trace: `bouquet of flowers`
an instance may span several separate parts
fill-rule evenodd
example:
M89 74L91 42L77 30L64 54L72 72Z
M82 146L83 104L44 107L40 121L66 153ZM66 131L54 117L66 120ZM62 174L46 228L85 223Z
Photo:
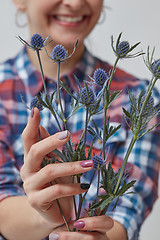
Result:
M86 213L90 216L100 215L104 215L112 202L114 201L114 210L120 197L126 194L134 193L130 189L134 185L135 180L128 182L126 180L129 171L126 167L127 161L136 141L141 137L149 132L159 124L148 127L148 122L158 114L160 108L154 107L154 100L152 96L152 90L156 82L160 77L160 59L154 61L154 48L150 55L148 46L145 62L148 68L152 73L153 77L150 82L146 92L141 91L138 97L135 97L134 93L129 92L130 105L130 109L123 108L123 113L126 123L131 130L133 135L121 167L117 172L114 172L111 163L108 159L108 153L106 150L106 144L109 138L115 134L120 129L121 124L115 127L110 124L110 119L106 114L113 101L120 96L121 91L111 91L110 86L119 60L126 58L132 58L145 54L142 52L131 53L140 43L130 46L129 41L121 41L122 33L120 33L114 45L113 35L111 38L111 45L116 57L115 63L107 74L104 69L100 68L96 69L93 76L88 76L88 80L84 80L83 85L80 85L79 79L75 75L74 77L78 87L78 92L72 92L65 83L60 80L60 65L75 53L78 39L74 47L73 52L69 55L66 49L61 45L56 45L53 49L52 53L49 55L46 49L46 45L50 43L49 37L43 39L41 35L35 33L32 37L30 43L27 42L18 35L18 39L27 47L35 51L37 55L40 67L44 88L44 93L36 96L32 100L28 108L37 107L41 112L45 107L49 110L55 119L59 130L62 131L62 124L67 131L67 122L74 114L82 108L85 108L85 128L80 137L77 145L71 140L67 142L61 151L58 149L54 150L54 157L51 158L45 157L42 164L42 167L50 163L54 164L55 161L62 162L69 162L92 159L94 164L94 171L90 181L92 183L96 171L98 172L97 187L97 195L94 201L89 203L89 209L86 209ZM42 48L46 53L53 63L57 64L57 88L50 96L47 92L40 55ZM71 110L69 115L65 116L61 99L61 93L62 87L71 97ZM88 191L79 195L78 206L76 200L77 196L73 196L76 221L80 218L83 203ZM102 146L100 155L95 155L93 145L98 138L102 142ZM96 114L103 114L103 125L100 129L92 118ZM87 132L92 135L92 141L88 149L86 142ZM81 182L81 175L72 176L72 182ZM70 231L68 224L57 198L57 202L68 229ZM95 85L99 85L99 91L95 94L93 87ZM100 194L100 188L104 190L104 194ZM39 136L41 140L40 130L39 130Z

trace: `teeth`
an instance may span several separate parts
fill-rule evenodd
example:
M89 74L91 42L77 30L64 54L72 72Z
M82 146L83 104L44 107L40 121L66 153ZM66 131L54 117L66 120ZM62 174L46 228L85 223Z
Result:
M83 17L82 16L76 17L72 17L60 16L56 16L57 19L61 21L67 22L74 23L82 21Z

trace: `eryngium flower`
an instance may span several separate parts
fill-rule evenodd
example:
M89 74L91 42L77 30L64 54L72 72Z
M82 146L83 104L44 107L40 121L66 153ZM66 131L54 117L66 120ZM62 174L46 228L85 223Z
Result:
M32 48L37 49L41 49L41 47L43 47L44 40L43 39L41 35L36 33L37 34L34 34L31 38L30 44Z
M95 99L95 95L93 89L90 87L86 88L85 86L84 88L82 88L80 92L81 98L81 100L84 105L88 105L94 103Z
M154 61L151 66L153 74L156 76L160 76L160 59L159 59L155 61Z
M114 47L114 43L113 36L111 38L111 45L113 50L115 54L118 58L118 59L127 58L132 58L137 57L144 54L142 51L137 52L132 54L130 53L141 43L139 42L130 47L130 45L128 41L120 41L122 34L122 32L121 32L118 37L116 43L116 47Z
M104 164L104 161L100 156L96 155L95 156L94 155L92 159L94 164L93 168L97 170L101 168Z
M100 68L95 70L93 78L94 78L95 83L99 85L103 85L106 80L107 80L107 73L102 69Z
M142 118L146 118L150 117L153 113L155 109L154 108L154 98L151 96L150 96L142 112ZM146 95L142 96L142 97L140 105L140 112L142 107L142 106L146 98Z
M56 62L60 62L64 61L67 55L67 52L65 48L63 48L65 47L61 45L57 45L53 48L52 55L52 60L54 60Z
M117 47L117 51L118 55L123 56L125 56L129 50L130 48L129 42L127 41L123 41L119 43Z
M42 102L41 104L37 96L36 96L32 98L30 105L30 109L34 108L32 107L37 107L39 110L40 111L44 110L43 109L43 107Z

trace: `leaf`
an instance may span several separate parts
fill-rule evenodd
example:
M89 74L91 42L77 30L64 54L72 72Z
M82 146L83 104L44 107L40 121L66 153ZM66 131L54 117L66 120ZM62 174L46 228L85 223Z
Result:
M116 52L120 41L120 40L122 33L123 32L121 32L118 37L117 39L116 46Z
M113 94L111 94L109 102L110 103L119 97L121 92L123 91L114 91Z
M116 195L118 196L122 196L127 190L133 186L136 181L137 180L134 180L128 183L127 184L125 179L123 185L121 188L117 193Z
M52 151L54 152L52 153L54 153L59 157L61 158L63 162L68 162L68 160L64 154L57 149L56 149Z
M76 100L78 100L71 92L66 85L66 84L63 83L65 82L60 81L61 85L70 96Z
M122 107L123 112L128 119L131 119L131 115L126 109Z
M130 52L138 46L141 42L137 42L139 43L134 44L129 50L128 52Z

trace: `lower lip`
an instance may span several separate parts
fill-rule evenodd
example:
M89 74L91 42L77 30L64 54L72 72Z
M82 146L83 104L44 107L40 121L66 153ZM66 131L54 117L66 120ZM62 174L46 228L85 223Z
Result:
M51 19L55 21L53 22L57 22L56 23L62 26L69 27L78 27L79 26L86 21L87 17L86 16L84 17L83 18L81 21L77 22L70 22L62 21L53 16L51 16Z

